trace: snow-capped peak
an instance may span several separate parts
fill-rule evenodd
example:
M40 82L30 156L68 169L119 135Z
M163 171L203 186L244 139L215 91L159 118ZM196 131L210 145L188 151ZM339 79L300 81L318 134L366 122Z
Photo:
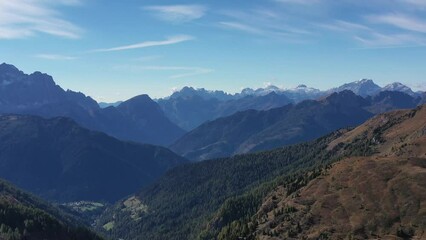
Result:
M380 92L381 88L381 87L374 83L374 81L370 79L362 79L357 81L349 83L343 84L342 86L328 90L329 93L336 92L340 92L345 90L349 90L355 93L356 94L364 97L367 96L375 95L376 93Z
M365 78L361 79L357 81L355 82L359 84L373 83L374 85L374 81L371 79L370 79Z
M405 85L399 82L395 82L390 84L389 84L382 88L382 91L394 91L403 92L410 95L414 95L415 94L412 90L412 89Z

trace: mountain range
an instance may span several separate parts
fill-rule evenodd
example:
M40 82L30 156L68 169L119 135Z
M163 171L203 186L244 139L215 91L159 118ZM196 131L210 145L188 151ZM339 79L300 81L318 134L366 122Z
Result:
M49 119L34 116L14 115L0 116L0 177L12 182L18 186L46 199L61 202L86 200L106 202L113 202L131 193L155 180L167 170L187 161L164 147L120 141L103 133L93 131L80 127L71 119L60 117Z
M185 87L181 90L174 93L170 96L157 101L163 111L170 120L183 129L190 131L204 123L221 117L225 117L241 111L252 109L255 110L268 110L272 108L280 107L290 103L296 104L305 100L316 100L327 96L335 92L340 92L349 90L362 97L372 97L386 91L392 91L401 92L409 95L414 98L422 97L423 92L414 92L408 87L400 83L394 83L381 87L376 84L370 79L362 79L357 81L324 91L317 89L308 87L302 84L295 88L285 89L270 85L264 88L253 89L249 88L243 89L240 93L232 94L227 94L222 91L208 91L203 88L199 89L195 89L190 87Z
M84 95L83 93L75 92L69 90L65 91L54 82L51 76L37 72L29 75L24 73L12 65L4 64L0 64L0 113L9 114L25 114L36 115L46 117L55 117L59 116L70 117L81 125L90 129L101 131L124 140L128 140L146 143L162 145L167 145L171 143L179 137L184 134L184 131L171 122L164 114L156 103L146 95L141 95L124 102L116 107L111 106L103 109L99 107L98 103L91 98Z
M204 98L198 94L173 97L173 96L165 100L161 99L157 101L161 108L168 118L182 128L187 130L191 130L203 123L217 118L231 115L240 111L243 111L251 109L260 109L265 110L283 106L292 102L289 98L284 95L279 95L274 92L268 93L270 94L259 96L249 95L239 98L223 101L213 97L209 98Z
M124 101L119 101L111 103L104 102L100 102L98 103L99 107L104 108L110 107L111 106L116 107L122 103Z
M212 91L200 88L185 87L169 96L161 99L153 100L147 95L140 95L126 101L120 101L113 103L99 103L82 93L69 90L65 91L55 83L51 76L38 72L27 75L12 65L2 63L0 67L0 113L12 113L37 115L45 117L53 117L62 116L71 118L81 125L90 129L104 132L120 139L165 146L169 146L186 133L206 122L247 110L268 110L274 108L281 107L290 103L296 104L305 100L315 100L340 91L349 90L363 97L374 96L384 91L396 91L405 93L415 98L425 98L423 92L414 92L408 87L400 83L390 84L382 88L369 79L364 79L324 91L309 87L303 84L291 89L285 89L270 85L264 88L255 89L247 88L236 94L230 94L223 91Z
M375 114L395 109L404 109L416 107L421 100L401 92L384 91L372 97L363 98L347 90L316 100L306 100L297 104L290 104L283 107L262 111L250 110L237 113L228 117L221 118L208 122L189 132L171 146L172 150L191 160L203 160L229 156L244 153L271 149L282 146L297 143L314 139L343 127L357 126Z

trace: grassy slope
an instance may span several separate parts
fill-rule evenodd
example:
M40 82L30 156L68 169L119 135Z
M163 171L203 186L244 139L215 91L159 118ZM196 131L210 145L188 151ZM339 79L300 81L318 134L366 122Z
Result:
M331 169L321 176L310 182L307 186L292 194L287 196L284 185L279 187L265 198L252 223L256 222L259 226L254 232L257 239L274 239L289 238L298 239L302 238L313 239L319 238L336 239L346 238L361 239L382 237L394 239L401 238L412 238L423 239L426 235L426 106L410 111L398 111L380 115L332 142L329 146L329 150L341 143L350 143L363 136L365 142L374 142L375 154L369 157L348 158L333 165ZM281 209L295 209L291 212L286 212Z

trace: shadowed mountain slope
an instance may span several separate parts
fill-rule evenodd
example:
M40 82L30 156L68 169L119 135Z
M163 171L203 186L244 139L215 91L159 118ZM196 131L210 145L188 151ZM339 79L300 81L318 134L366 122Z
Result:
M372 97L363 98L347 90L338 93L334 93L319 100L307 100L295 105L289 105L264 111L251 110L237 113L228 117L218 119L204 124L185 135L171 146L172 150L192 160L202 160L270 149L282 146L310 140L344 127L357 126L375 114L396 109L406 109L416 107L420 102L420 98L411 96L401 92L384 91Z
M178 124L182 129L191 130L197 127L204 122L231 115L237 112L251 109L258 110L267 110L269 109L283 106L292 102L288 97L272 92L268 94L259 96L251 95L230 99L224 98L218 99L213 96L209 97L204 96L207 93L194 91L190 94L184 95L180 94L176 96L172 95L169 99L159 99L158 102L164 112L168 117L172 121Z
M39 117L14 115L0 116L0 177L4 178L23 188L47 199L59 201L75 201L79 200L114 201L125 196L156 179L167 170L186 161L169 150L161 147L120 141L105 134L88 130L80 127L72 120L65 118L44 119Z
M231 116L206 123L187 134L171 146L172 150L192 160L202 160L268 149L314 139L342 127L355 126L363 122L373 115L373 114L364 109L368 104L366 100L356 95L349 91L345 91L340 93L335 93L326 98L316 101L312 100L308 100L295 105L290 105L265 111L259 111L251 110L237 113Z

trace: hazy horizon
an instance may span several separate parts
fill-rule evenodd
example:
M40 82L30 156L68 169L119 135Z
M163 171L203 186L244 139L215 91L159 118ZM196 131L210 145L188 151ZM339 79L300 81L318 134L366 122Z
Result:
M336 88L348 83L358 82L364 80L372 80L376 84L382 87L395 83L400 83L406 85L404 82L390 82L382 84L379 84L373 79L364 78L350 82L345 82L340 85L333 86L329 88L321 88L323 89L313 87L309 85L302 83L292 86L287 86L279 85L269 82L264 82L262 86L247 87L243 87L234 92L230 92L222 89L210 89L200 86L201 87L195 86L187 85L180 87L175 87L169 90L167 94L160 96L153 96L145 92L141 92L131 96L122 99L120 98L109 100L99 99L93 96L87 94L77 89L72 89L64 87L57 83L53 75L52 75L54 81L61 87L65 90L70 90L83 93L97 101L99 103L112 103L125 101L136 96L147 94L153 99L163 99L168 97L172 95L173 93L181 91L183 88L188 87L192 88L196 90L204 89L204 90L212 92L217 91L222 91L226 94L233 95L241 93L245 88L249 88L254 90L259 89L266 89L269 87L277 87L281 90L289 90L298 88L301 85L305 85L306 87L322 91L324 92L333 88ZM408 85L406 86L410 87L414 92L422 92L426 90L418 87L420 86L411 87ZM32 72L23 72L26 74L31 74ZM9 64L8 62L3 64ZM50 74L42 72L44 74ZM22 69L18 69L22 71Z

